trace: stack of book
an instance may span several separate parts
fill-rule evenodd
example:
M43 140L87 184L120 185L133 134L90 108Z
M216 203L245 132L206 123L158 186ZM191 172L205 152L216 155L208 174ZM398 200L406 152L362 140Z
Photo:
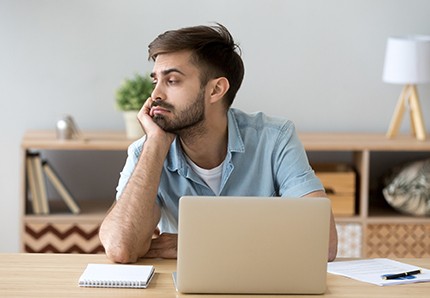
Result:
M76 214L80 213L80 208L57 174L47 161L42 159L39 152L28 152L26 159L26 167L29 195L31 198L33 213L38 215L43 214L50 214L49 202L47 192L46 181L49 181L58 193L72 213Z

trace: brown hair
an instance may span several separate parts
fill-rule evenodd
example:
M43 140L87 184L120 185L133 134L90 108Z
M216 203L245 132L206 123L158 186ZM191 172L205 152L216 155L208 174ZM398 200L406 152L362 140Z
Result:
M201 84L206 85L209 80L218 77L225 77L229 80L230 87L225 96L227 107L230 107L242 82L244 74L244 67L243 62L240 56L241 52L239 46L234 42L233 38L227 29L220 23L215 26L201 26L189 27L176 30L167 31L156 38L149 44L148 49L149 59L155 60L158 55L165 53L171 53L186 50L192 51L192 62L199 66Z

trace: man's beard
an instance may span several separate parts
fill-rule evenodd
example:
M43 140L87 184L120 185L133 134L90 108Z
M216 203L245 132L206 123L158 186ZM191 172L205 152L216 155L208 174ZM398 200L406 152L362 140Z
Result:
M180 111L176 113L174 106L163 101L155 101L152 106L159 106L168 109L172 115L176 116L174 121L169 119L163 115L155 115L153 119L164 131L176 134L182 134L187 131L192 134L201 133L202 128L201 125L205 119L205 89L201 88L195 100L188 105Z

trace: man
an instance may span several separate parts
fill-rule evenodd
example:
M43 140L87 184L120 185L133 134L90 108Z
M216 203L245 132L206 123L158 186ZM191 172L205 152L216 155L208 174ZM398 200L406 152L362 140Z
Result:
M197 26L166 32L158 36L149 46L149 58L155 62L151 76L154 82L154 90L137 116L147 136L132 144L128 151L128 157L119 182L116 202L107 215L100 228L100 238L108 256L113 261L123 263L135 262L141 257L176 258L178 206L179 198L184 195L241 196L275 196L292 197L311 196L318 197L325 196L324 189L309 165L305 152L290 121L268 117L261 113L249 114L230 108L243 79L244 66L233 38L225 27L219 24L215 26ZM334 260L337 250L337 235L333 217L331 217L329 260Z

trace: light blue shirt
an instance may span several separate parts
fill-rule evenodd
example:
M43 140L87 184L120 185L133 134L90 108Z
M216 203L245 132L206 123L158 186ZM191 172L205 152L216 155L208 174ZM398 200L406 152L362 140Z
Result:
M231 108L228 112L228 149L222 172L220 192L216 194L210 188L193 170L187 163L178 138L173 141L163 166L160 183L158 190L157 201L161 208L161 218L159 226L161 232L177 233L178 213L178 203L181 196L188 195L211 196L263 196L300 197L312 192L324 189L321 183L310 166L303 146L298 137L293 123L288 120L270 117L262 113L248 114L236 109ZM145 141L145 136L129 146L127 161L121 174L117 190L117 199L118 199L132 173L140 155Z

